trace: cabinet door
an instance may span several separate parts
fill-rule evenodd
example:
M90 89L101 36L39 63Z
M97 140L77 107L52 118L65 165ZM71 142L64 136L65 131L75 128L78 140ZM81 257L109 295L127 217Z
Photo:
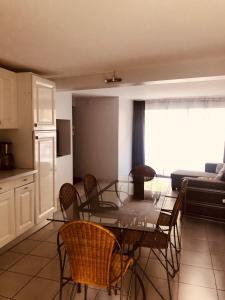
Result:
M16 77L15 73L5 70L0 69L0 128L7 129L13 128L17 128L17 94L16 81Z
M4 246L6 244L15 238L15 216L14 195L14 191L10 191L2 194L0 194L0 247Z
M16 235L20 235L21 234L30 228L34 225L34 185L35 184L31 183L24 186L15 189L15 196L16 216Z
M34 120L34 129L39 130L51 130L56 128L55 102L55 84L52 82L34 75L32 77L32 96Z
M36 222L38 223L50 216L51 216L53 211L55 211L56 204L55 193L55 174L56 152L56 134L53 130L52 132L35 132L35 167L38 171L36 178Z

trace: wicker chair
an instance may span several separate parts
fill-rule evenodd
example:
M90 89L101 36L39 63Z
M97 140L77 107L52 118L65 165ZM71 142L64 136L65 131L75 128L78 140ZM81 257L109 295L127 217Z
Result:
M65 222L66 221L75 219L79 219L80 217L79 213L78 208L81 203L81 200L79 195L74 185L73 185L69 183L66 183L61 186L59 194L59 200L62 213Z
M83 181L84 183L84 188L86 197L89 202L89 205L92 210L98 209L98 208L102 207L118 209L118 207L115 203L107 201L103 201L103 199L100 186L97 180L94 176L90 174L86 174L84 177Z
M62 299L62 287L71 279L75 284L84 284L85 289L84 299L87 300L87 285L91 285L102 288L115 288L133 262L133 260L127 256L122 254L121 248L114 235L110 231L99 225L88 221L73 221L63 225L59 230L58 239L58 250L60 261L60 300ZM67 278L63 276L65 262L61 251L62 245L65 247L71 271L71 278ZM60 243L60 238L64 242ZM74 293L74 288L71 292Z

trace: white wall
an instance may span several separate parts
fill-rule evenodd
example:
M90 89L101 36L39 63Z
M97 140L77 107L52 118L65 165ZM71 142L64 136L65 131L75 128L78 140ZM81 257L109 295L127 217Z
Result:
M58 198L58 196L59 190L62 184L66 182L73 183L73 167L72 146L72 94L67 92L56 92L56 119L65 119L70 120L71 128L71 154L69 155L64 156L60 157L57 157L56 164L56 194Z
M128 180L128 175L131 169L132 153L132 129L133 107L133 101L129 99L123 97L122 99L120 96L119 101L119 130L118 153L118 179L124 180Z
M99 180L104 178L108 179L117 178L118 174L118 125L119 105L119 101L118 97L102 98L76 98L75 138L75 176L82 177L87 173L93 173Z

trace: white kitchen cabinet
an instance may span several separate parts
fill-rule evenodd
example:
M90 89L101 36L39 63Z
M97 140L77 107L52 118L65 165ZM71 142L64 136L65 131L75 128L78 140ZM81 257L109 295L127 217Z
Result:
M48 80L35 75L32 75L32 93L33 111L34 129L37 130L52 130L56 129L56 120L55 113L56 115L55 106L55 83L52 82Z
M4 246L6 244L15 238L15 215L14 194L14 190L12 190L7 192L0 194L0 247Z
M36 176L36 196L35 194L36 202L36 224L44 220L51 215L56 209L55 183L55 170L56 148L56 131L40 131L35 133L34 139L35 137L34 146L35 168L38 172Z
M34 223L34 185L35 184L31 183L15 189L15 201L16 221L16 225L15 223L16 231L16 235L19 235L23 233L32 227L33 227Z
M0 68L0 129L4 129L17 128L17 87L16 74L13 72L6 70Z

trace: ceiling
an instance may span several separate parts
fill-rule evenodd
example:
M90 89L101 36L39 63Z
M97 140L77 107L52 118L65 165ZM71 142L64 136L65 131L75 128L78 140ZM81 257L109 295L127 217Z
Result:
M76 76L109 72L116 70L133 68L159 62L187 59L195 57L208 57L225 54L225 20L224 16L225 6L225 0L206 0L202 1L190 0L186 1L174 0L132 0L112 1L99 0L95 1L85 0L47 0L43 1L37 0L21 0L17 1L1 0L0 5L0 65L16 70L31 70L40 74L49 75L65 76L72 75Z
M185 79L179 80L167 80L163 81L147 82L141 85L133 85L98 89L80 90L74 91L73 94L76 97L122 97L130 99L145 99L149 100L159 98L170 98L174 97L179 98L202 97L225 96L225 76L217 76L219 77L211 78Z

